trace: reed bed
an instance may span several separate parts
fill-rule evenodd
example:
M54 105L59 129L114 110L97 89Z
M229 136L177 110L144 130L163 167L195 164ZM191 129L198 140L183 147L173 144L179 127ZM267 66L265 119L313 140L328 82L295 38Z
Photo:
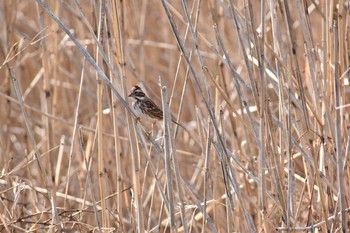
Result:
M320 0L263 1L201 0L161 1L149 0L111 0L89 1L69 0L53 1L33 0L23 1L0 1L0 49L0 232L280 232L348 232L349 194L349 101L349 2ZM138 120L127 95L137 83L164 111L164 120L158 124ZM185 129L170 122L175 118Z

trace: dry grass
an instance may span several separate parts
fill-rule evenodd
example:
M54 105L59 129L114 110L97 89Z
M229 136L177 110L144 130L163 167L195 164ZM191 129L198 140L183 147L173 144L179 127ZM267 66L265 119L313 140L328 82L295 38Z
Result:
M307 232L347 232L348 226L350 170L348 166L350 132L348 128L349 114L349 22L347 1L306 0L285 1L271 0L264 2L252 0L237 1L225 0L157 1L153 0L95 1L64 0L58 1L27 1L0 1L1 36L0 71L0 168L0 232L93 232ZM144 122L136 123L127 93L138 83L165 111L165 123L156 125L150 137L147 133L152 125ZM169 124L171 115L188 130Z

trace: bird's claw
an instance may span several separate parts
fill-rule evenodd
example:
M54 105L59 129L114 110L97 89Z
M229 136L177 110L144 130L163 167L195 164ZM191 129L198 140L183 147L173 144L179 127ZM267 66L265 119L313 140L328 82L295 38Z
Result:
M149 132L145 132L145 134L148 140L150 140L151 136L151 132L152 133L150 130Z

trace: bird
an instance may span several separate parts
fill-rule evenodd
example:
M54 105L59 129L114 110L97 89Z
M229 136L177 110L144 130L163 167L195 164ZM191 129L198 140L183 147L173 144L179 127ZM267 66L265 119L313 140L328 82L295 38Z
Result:
M138 85L135 85L132 90L128 97L132 97L135 101L132 104L132 106L135 111L136 115L139 119L143 118L155 122L163 120L163 112L144 92ZM185 129L186 128L179 123L172 119L171 120L172 122L176 124Z

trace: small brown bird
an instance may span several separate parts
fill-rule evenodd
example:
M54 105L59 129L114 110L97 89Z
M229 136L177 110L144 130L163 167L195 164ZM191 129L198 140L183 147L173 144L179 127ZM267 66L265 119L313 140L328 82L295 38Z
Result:
M163 120L163 111L148 97L146 95L138 85L135 85L132 90L132 92L127 96L134 98L135 100L132 105L135 111L136 115L140 118L150 118L147 120L158 121ZM172 121L172 122L184 128L185 127L173 120Z

